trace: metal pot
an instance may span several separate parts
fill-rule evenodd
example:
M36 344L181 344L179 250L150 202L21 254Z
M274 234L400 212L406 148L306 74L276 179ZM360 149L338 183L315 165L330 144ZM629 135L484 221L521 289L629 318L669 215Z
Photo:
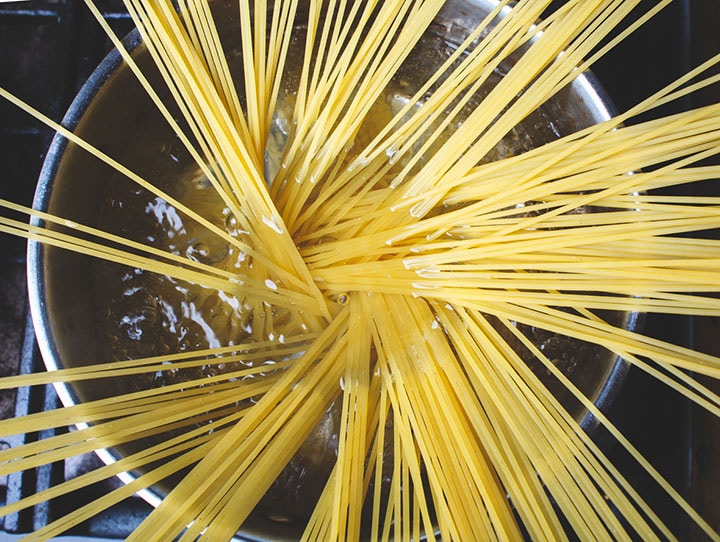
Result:
M30 242L28 248L28 277L31 308L39 346L48 370L113 359L112 338L98 329L98 318L108 309L95 295L102 274L92 258ZM149 179L170 179L181 170L176 156L163 150L164 142L174 138L117 51L112 51L82 88L63 121L65 126ZM45 161L36 194L35 207L73 221L90 225L102 224L105 208L112 204L119 174L60 136L56 136ZM610 117L613 111L610 101L591 73L585 73L527 123L545 122L541 132L569 133ZM611 401L625 375L626 363L605 352L592 362L577 366L574 378L601 409ZM449 0L431 29L433 36L449 46L457 42L492 9L493 0ZM62 402L68 406L114 391L60 383L55 386ZM126 38L125 42L158 89L163 86L136 31ZM254 536L274 536L284 532L275 522L260 520ZM164 489L142 491L141 496L154 505L160 502ZM106 449L98 452L103 461L111 463L124 452ZM585 428L592 428L595 422L587 412L579 410L575 414ZM624 315L623 325L633 329L637 324L637 314ZM124 481L133 480L133 475L124 475ZM232 17L226 17L228 24L232 26ZM533 144L543 143L543 136Z

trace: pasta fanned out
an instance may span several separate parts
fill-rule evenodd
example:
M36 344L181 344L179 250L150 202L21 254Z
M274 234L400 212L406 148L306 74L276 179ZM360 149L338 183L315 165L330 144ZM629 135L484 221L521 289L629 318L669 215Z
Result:
M0 475L147 438L150 443L117 462L0 509L6 515L123 472L141 471L134 481L28 535L28 541L54 537L133 493L179 473L171 490L132 535L132 540L231 540L333 404L338 409L337 458L306 522L304 539L520 539L599 538L673 538L673 534L525 361L529 356L562 384L577 403L601 422L696 524L714 540L719 537L530 337L529 329L538 329L598 346L658 378L715 415L720 414L720 398L691 375L720 376L720 359L645 336L606 316L637 312L718 316L720 244L702 233L720 227L720 199L659 194L656 190L720 179L720 166L707 165L720 149L720 103L639 124L628 120L717 81L705 73L720 60L717 56L622 115L512 156L485 161L502 138L619 40L671 2L664 0L610 41L608 37L638 4L638 0L571 0L539 22L550 0L501 1L403 106L365 135L372 109L444 4L443 0L393 0L361 2L276 0L269 10L260 0L238 0L242 73L231 72L209 0L124 0L173 100L161 98L90 0L86 2L245 236L231 236L201 211L167 193L5 90L2 95L254 261L242 270L212 265L2 200L0 231L222 292L251 308L253 321L269 323L239 344L85 366L0 380L1 388L117 378L218 364L233 368L214 375L0 422L4 435L84 424L79 430L0 452ZM279 169L267 180L266 150L292 48L302 50L288 132ZM475 107L472 99L510 55L514 64ZM298 13L303 12L303 40L296 41ZM44 225L27 225L17 213L41 219ZM280 360L269 369L256 360Z

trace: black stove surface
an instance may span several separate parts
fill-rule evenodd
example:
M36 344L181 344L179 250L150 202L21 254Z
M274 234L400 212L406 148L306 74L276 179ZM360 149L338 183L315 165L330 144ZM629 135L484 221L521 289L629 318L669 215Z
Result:
M81 1L63 0L0 2L0 84L58 121L82 84L110 48L108 41ZM720 508L716 488L720 486L720 478L716 458L720 451L719 424L694 411L688 403L640 371L631 371L621 392L610 411L611 418L661 472L720 530ZM683 73L699 59L720 50L720 38L716 30L720 22L720 4L715 0L682 0L675 3L596 66L594 70L621 111ZM36 347L27 304L24 242L0 233L0 375L40 370L42 364ZM6 102L0 102L0 197L29 206L52 133ZM684 518L641 471L635 466L601 428L596 436L609 455L680 539L701 539ZM93 454L21 475L0 477L0 505L92 469L99 461ZM0 540L9 540L18 534L30 532L73 507L111 489L110 483L92 487L42 506L0 519ZM93 538L124 538L149 511L149 506L135 496L68 533L86 542ZM652 316L648 319L646 331L665 340L718 353L714 338L719 331L717 321ZM54 407L57 400L51 387L0 393L0 417L5 418ZM114 29L122 36L133 26L123 11L121 0L95 0ZM14 446L43 435L23 435L0 442L0 447ZM641 6L652 6L654 1L642 1ZM712 101L720 96L716 89Z

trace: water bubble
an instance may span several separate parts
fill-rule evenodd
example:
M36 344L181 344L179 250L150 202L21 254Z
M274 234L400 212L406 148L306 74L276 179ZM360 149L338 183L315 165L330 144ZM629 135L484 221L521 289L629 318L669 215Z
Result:
M362 168L367 166L370 162L370 159L365 155L361 155L356 158L347 168L347 172L351 172L358 168Z
M268 278L268 279L265 280L265 286L274 291L278 291L278 287L276 283L272 280Z
M145 210L146 214L154 216L158 225L167 231L168 237L172 238L175 233L185 233L185 228L182 219L175 208L158 196L154 200L146 205Z
M127 315L122 317L119 323L120 327L124 330L127 336L130 340L137 341L141 340L143 335L143 327L142 325L146 317L139 313L138 315Z
M204 316L198 308L193 302L183 301L181 305L182 314L185 319L190 321L198 327L197 335L203 338L210 348L219 348L221 344L215 332L206 320ZM197 344L196 348L200 348Z
M210 257L210 252L207 246L200 242L197 242L187 248L186 252L186 256L190 259L197 262L204 262Z
M228 210L228 214L225 218L225 227L227 232L231 235L237 235L239 226L239 223L237 218L233 213Z
M271 368L270 370L266 371L263 371L259 372L260 377L261 376L268 376L274 374L277 370L278 369L273 369L270 367L275 366L277 362L274 360L266 360L262 362L262 366L264 366Z
M389 162L391 165L395 163L399 157L398 149L396 145L392 145L387 148L385 152Z
M209 179L204 173L200 172L200 173L192 178L190 182L190 185L197 190L206 190L211 188L212 184Z
M186 257L191 260L209 265L218 263L226 258L228 254L229 248L228 244L220 240L207 240L206 242L194 240L185 250Z

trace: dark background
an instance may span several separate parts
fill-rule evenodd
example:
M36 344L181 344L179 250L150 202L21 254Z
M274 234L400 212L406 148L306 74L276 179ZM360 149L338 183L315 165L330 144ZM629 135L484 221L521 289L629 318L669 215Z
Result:
M106 38L81 1L49 0L0 4L0 84L58 121L81 85L110 48ZM617 424L677 489L720 531L720 424L639 371L631 371L621 392L609 413ZM720 50L720 2L716 0L678 0L593 68L619 110L624 110ZM0 104L0 198L30 205L44 155L53 134L5 101ZM0 374L12 374L38 361L27 320L23 241L0 234ZM636 468L604 431L598 430L597 439L681 540L703 539L671 502L661 496L659 488ZM646 331L660 338L719 355L720 327L716 319L649 317ZM75 531L78 535L123 537L147 511L147 506L136 499ZM27 531L63 510L65 503L52 503L50 508L0 520L0 534ZM0 477L0 503L17 491L33 487L69 473L75 467L66 465L31 479L14 480ZM95 1L121 36L132 27L119 0ZM716 87L659 112L663 114L719 100L720 91ZM18 399L14 393L0 394L0 417L14 416ZM53 400L52 394L31 398L35 409ZM642 1L639 10L654 5L654 1ZM14 444L0 442L0 447Z

